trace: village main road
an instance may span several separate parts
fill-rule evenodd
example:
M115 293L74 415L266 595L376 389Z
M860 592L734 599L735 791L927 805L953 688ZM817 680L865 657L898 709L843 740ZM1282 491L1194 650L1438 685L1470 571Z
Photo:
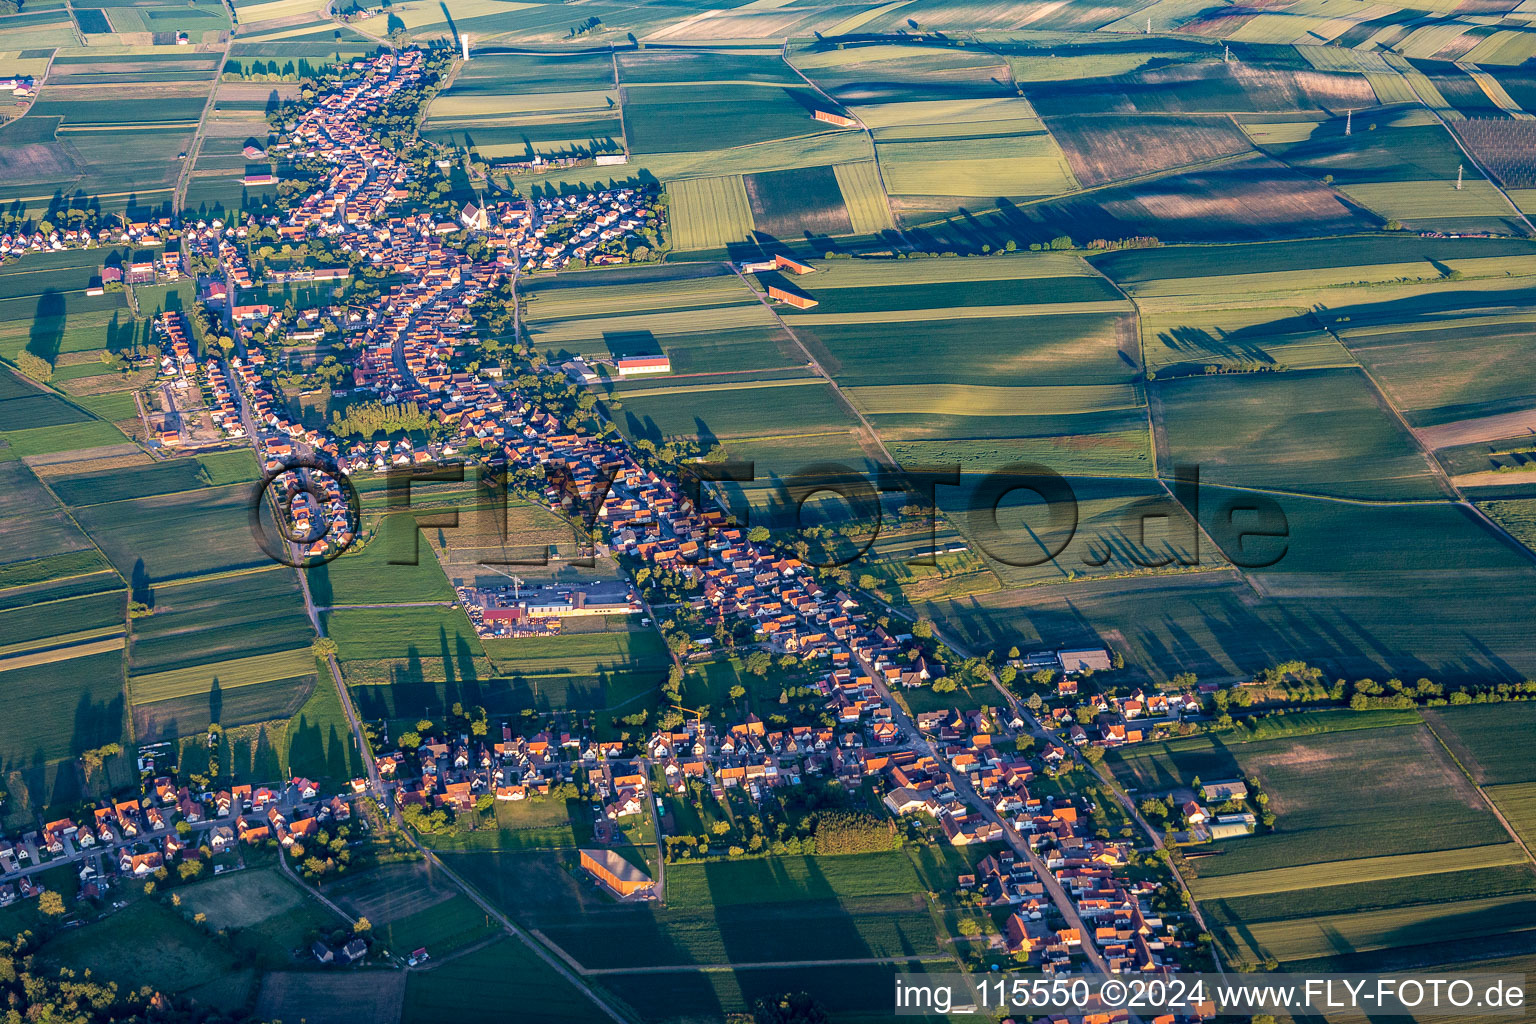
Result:
M1128 796L1096 766L1083 757L1078 749L1070 744L1061 744L1069 751L1074 760L1096 778L1106 790L1114 795L1149 839L1155 850L1162 851L1165 847L1162 837L1140 813ZM1037 717L998 678L995 673L990 673L990 681L1014 714L1025 723L1030 733L1038 742L1059 744L1059 739L1045 728ZM1213 935L1199 905L1181 873L1170 865L1170 872L1184 895L1191 914L1201 931ZM935 637L962 656L975 656L975 651L943 634L935 627ZM1226 974L1220 954L1214 942L1210 946L1212 959L1217 972L1225 978ZM897 608L882 601L881 605L893 614L909 621L915 621L915 615L909 611Z
M863 672L871 678L889 707L900 729L918 740L927 753L946 771L957 794L1000 828L1005 839L1018 855L1026 858L1068 926L1077 930L1082 950L1096 971L1107 976L1110 972L1107 964L1094 941L1094 931L1086 926L1074 903L1044 861L1022 835L974 790L965 774L955 769L917 729L916 723L908 717L870 663L860 658L859 663Z
M657 803L658 799L652 783L651 762L648 757L643 756L638 759L646 780L645 790L647 794L648 812L651 817L656 836L658 876L656 888L660 905L666 905L665 865L666 857L661 815Z
M1062 744L1078 764L1092 774L1106 792L1111 793L1151 841L1154 849L1160 852L1166 848L1163 838L1142 815L1127 793L1096 765L1091 762L1072 744ZM1059 743L1058 738L1048 732L1037 717L1004 686L993 673L991 681L1014 713L1025 723L1032 736L1043 743ZM1181 873L1171 863L1168 870L1183 893L1192 916L1201 931L1212 935L1199 905ZM1225 978L1226 974L1220 955L1213 942L1211 946L1211 956L1217 972Z
M64 840L65 852L45 861L35 854L28 854L33 863L18 870L0 875L0 883L13 881L68 864L75 864L97 857L112 855L129 848L152 843L157 844L166 837L178 835L173 825L152 831L147 831L133 837L123 837L109 843L96 842L88 846L80 845L71 840ZM238 807L233 807L229 814L218 818L209 818L190 824L193 834L203 833L223 825L233 826L244 812ZM291 817L294 808L311 801L300 801L286 794L271 805L277 809L286 817ZM88 826L83 824L79 826L83 832Z

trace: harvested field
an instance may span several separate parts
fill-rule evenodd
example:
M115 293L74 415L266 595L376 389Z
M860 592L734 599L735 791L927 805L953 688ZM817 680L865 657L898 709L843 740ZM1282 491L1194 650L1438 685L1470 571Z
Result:
M1157 116L1103 114L1047 118L1045 123L1067 157L1078 181L1086 188L1197 163L1251 150L1247 136L1227 117Z
M1309 70L1264 67L1243 62L1217 62L1181 64L1106 79L1029 83L1024 88L1026 97L1042 116L1088 113L1120 113L1124 114L1337 111L1375 106L1378 100L1364 76Z
M1017 238L1046 243L1062 234L1079 241L1151 236L1167 241L1237 241L1352 233L1376 227L1376 218L1344 203L1333 191L1271 159L1255 154L1212 167L1012 210L1000 219Z
M1428 448L1437 449L1525 436L1536 433L1536 408L1520 411L1451 422L1418 429L1414 432Z

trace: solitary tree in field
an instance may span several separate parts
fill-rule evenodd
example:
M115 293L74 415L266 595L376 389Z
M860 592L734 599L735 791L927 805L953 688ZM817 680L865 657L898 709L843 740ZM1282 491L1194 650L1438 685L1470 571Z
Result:
M54 890L44 890L39 899L39 908L43 914L49 917L58 917L66 911L61 893Z

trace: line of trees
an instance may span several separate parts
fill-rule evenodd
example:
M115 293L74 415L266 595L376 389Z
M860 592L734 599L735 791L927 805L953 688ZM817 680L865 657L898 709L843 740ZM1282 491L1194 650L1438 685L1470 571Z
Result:
M437 424L430 414L414 402L391 404L380 402L367 402L349 407L344 414L337 412L332 415L332 431L338 436L348 436L369 439L380 433L388 435L429 430Z

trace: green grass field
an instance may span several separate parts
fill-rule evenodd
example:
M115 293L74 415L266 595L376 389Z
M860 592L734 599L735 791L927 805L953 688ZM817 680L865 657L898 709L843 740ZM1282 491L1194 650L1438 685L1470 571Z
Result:
M1525 854L1514 842L1477 847L1329 862L1323 866L1313 865L1196 879L1192 886L1196 899L1226 899L1315 888L1322 879L1329 885L1344 885L1401 878L1421 878L1432 875L1527 863Z
M381 608L339 610L322 614L321 619L325 634L338 640L341 660L423 657L442 649L446 658L447 645L451 643L457 653L465 653L474 658L483 657L484 649L462 610L445 608Z
M1414 905L1380 910L1257 923L1244 928L1248 934L1244 944L1248 951L1287 962L1388 950L1409 944L1439 951L1468 940L1528 929L1536 908L1536 895L1492 897L1425 906Z
M587 1024L596 1012L590 999L517 940L507 939L426 971L409 975L401 1020L407 1024L427 1024L441 1020L445 1012L469 1019L506 1011L506 986L516 986L518 1011L552 1024ZM497 987L483 984L489 975L499 979Z
M67 477L54 481L52 486L61 501L70 506L96 505L135 498L143 498L257 480L257 466L249 451L232 451L147 465Z
M48 964L89 971L99 980L127 986L150 985L162 992L177 993L216 980L239 966L235 956L218 944L210 942L176 911L149 899L138 899L128 907L88 926L62 933L41 951L41 958ZM141 940L146 935L155 935L155 942L147 949Z
M1518 355L1520 340L1528 335L1530 317L1522 304L1530 295L1524 289L1464 302L1473 308L1438 310L1424 318L1382 311L1373 318L1368 310L1339 331L1340 336L1415 427L1427 427L1526 409L1531 381ZM1508 302L1508 309L1498 309L1490 300Z
M682 251L719 248L750 239L753 226L752 212L748 205L747 195L740 175L728 175L720 177L684 179L668 183L667 190L670 197L674 247Z
M475 904L465 896L455 895L449 899L407 916L376 927L372 936L394 954L404 956L419 948L426 948L431 955L440 959L457 950L499 933L501 929Z
M362 758L356 747L336 686L328 672L319 672L312 692L288 724L286 762L293 773L324 781L338 788L345 782L363 774Z
M314 637L297 580L292 570L275 566L252 572L176 584L133 588L139 600L147 600L154 614L134 620L131 667L136 676L252 658L261 655L277 655L307 647ZM248 677L255 665L234 669L243 677Z
M818 900L846 900L874 896L923 892L921 881L903 851L835 857L780 857L701 864L678 864L669 866L667 876L669 906L697 907Z
M949 141L919 141L881 142L876 146L888 188L892 195L984 197L1057 195L1074 190L1077 184L1064 154L1047 132L1032 134L967 140L959 146Z
M222 487L210 487L184 494L166 494L112 502L78 509L75 516L126 579L141 578L150 584L232 570L270 566L272 561L253 538L247 518L252 496L250 485L233 484Z
M321 607L352 604L382 604L454 601L455 595L426 538L417 527L415 515L387 516L380 522L374 535L361 545L355 545L339 558L307 570L307 579L314 602ZM474 514L469 512L460 512L461 522ZM443 531L452 537L452 528Z
M15 688L13 692L26 695L0 729L0 754L6 765L36 770L41 777L46 766L87 750L123 739L125 703L122 682L122 655L117 650L14 669L0 674L5 684Z
M1536 703L1524 702L1435 709L1427 713L1437 734L1448 744L1462 766L1467 769L1480 784L1499 785L1536 781L1536 765L1527 755L1529 742L1536 737Z
M1440 495L1425 459L1392 416L1381 407L1368 382L1359 372L1332 370L1190 378L1156 384L1155 395L1162 412L1160 438L1172 461L1200 465L1204 482L1359 498L1430 498Z

